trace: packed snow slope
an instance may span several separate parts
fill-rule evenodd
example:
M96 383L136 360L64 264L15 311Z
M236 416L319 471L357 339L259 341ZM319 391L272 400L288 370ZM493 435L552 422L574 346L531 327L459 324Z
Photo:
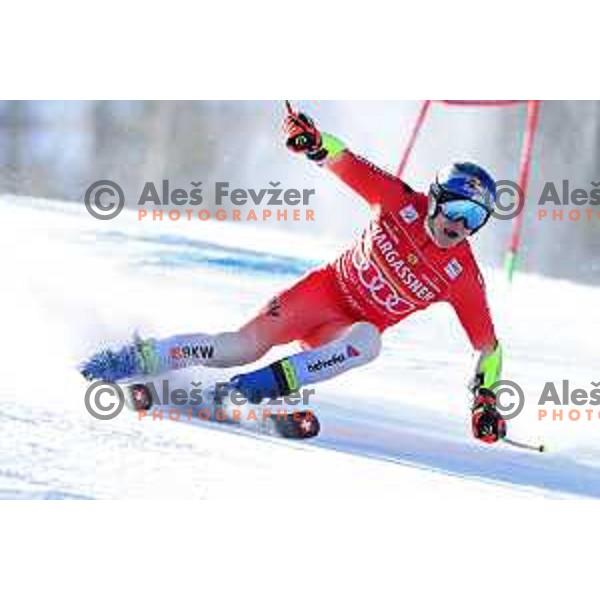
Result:
M489 447L470 439L467 382L472 373L474 357L450 307L438 306L415 316L384 335L384 352L374 364L318 387L312 405L322 421L322 436L305 444L255 436L244 430L207 422L139 421L127 410L111 421L94 420L84 408L85 387L74 366L101 345L122 342L135 332L160 337L178 332L213 331L238 327L271 296L313 266L336 255L343 248L342 242L322 243L323 235L293 236L250 224L138 222L135 214L125 211L113 221L95 221L81 205L40 199L0 196L2 270L0 416L0 498L161 498L214 499L251 494L253 501L322 497L332 502L358 498L375 504L381 497L404 503L432 493L469 498L530 495L561 496L565 495L600 496L600 419L554 422L537 420L537 400L546 381L571 380L571 386L589 390L599 374L592 362L599 322L600 289L520 274L510 289L500 273L485 272L497 328L505 347L505 377L519 382L528 397L524 411L508 425L512 437L533 443L546 442L551 451L541 455L501 445ZM204 370L174 375L173 383L183 386L197 380L210 381L231 374ZM295 350L292 346L272 350L259 365Z

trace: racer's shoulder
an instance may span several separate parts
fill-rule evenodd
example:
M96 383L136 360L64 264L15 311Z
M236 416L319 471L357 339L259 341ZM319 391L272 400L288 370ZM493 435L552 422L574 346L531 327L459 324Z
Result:
M428 208L428 200L426 195L420 192L415 190L402 179L395 178L394 184L389 188L385 203L385 207L389 210L398 211L404 222L409 223L419 220L420 221L426 217Z
M368 168L371 174L380 178L390 184L390 190L409 195L418 194L404 180L393 173L379 166L367 158L359 154L356 154L347 148L346 151L340 155L338 161L342 161L346 160L351 161L355 161L363 165Z

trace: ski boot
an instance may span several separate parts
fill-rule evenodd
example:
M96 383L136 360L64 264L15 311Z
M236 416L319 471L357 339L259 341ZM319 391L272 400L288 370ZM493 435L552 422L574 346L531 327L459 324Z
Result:
M91 357L80 366L80 372L87 381L102 380L113 382L135 378L145 375L153 375L159 371L159 360L155 349L153 340L143 340L136 337L133 343L123 346L117 350L105 349L99 351Z
M287 361L284 359L266 367L250 373L237 375L232 378L229 383L229 389L241 392L248 401L253 404L259 404L266 398L274 398L287 395L295 391L290 384L290 379L295 379L295 375L289 372L290 367L285 366ZM284 416L278 415L270 415L268 422L267 432L274 432L284 438L305 439L317 436L320 431L320 423L313 411L294 411Z

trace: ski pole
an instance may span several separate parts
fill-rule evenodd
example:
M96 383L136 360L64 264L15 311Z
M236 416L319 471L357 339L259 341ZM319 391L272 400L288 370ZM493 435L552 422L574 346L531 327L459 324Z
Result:
M532 445L514 440L505 437L503 440L506 443L515 447L526 449L539 452L545 452L546 448L544 444L536 445Z
M288 115L295 116L296 113L294 111L289 100L285 100L285 104L288 114Z

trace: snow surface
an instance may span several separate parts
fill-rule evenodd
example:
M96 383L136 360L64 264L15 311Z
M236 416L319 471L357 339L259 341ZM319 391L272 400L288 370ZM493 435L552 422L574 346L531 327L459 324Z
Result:
M535 402L545 382L570 378L573 386L588 389L599 376L591 360L597 344L599 289L520 273L510 289L499 272L486 272L492 307L505 348L505 377L519 382L529 399L522 414L508 425L514 439L548 444L552 452L542 455L498 445L489 447L470 439L466 383L472 373L474 356L450 308L440 305L413 317L384 336L384 351L376 363L318 387L314 404L323 426L320 438L304 443L255 436L236 428L205 422L140 421L126 410L112 421L96 421L84 409L85 386L74 365L102 344L123 342L136 330L146 335L230 329L243 323L268 297L323 260L334 257L344 246L338 241L316 243L320 236L306 237L257 228L250 224L137 222L135 214L126 211L113 221L96 222L81 205L32 198L0 196L2 269L0 416L0 498L145 498L210 499L251 497L254 502L293 498L298 504L317 493L331 503L358 496L374 506L383 498L393 503L440 492L448 498L483 498L505 496L600 496L600 418L590 422L538 422ZM214 369L174 375L174 381L215 380ZM264 364L295 348L276 348L259 363Z

